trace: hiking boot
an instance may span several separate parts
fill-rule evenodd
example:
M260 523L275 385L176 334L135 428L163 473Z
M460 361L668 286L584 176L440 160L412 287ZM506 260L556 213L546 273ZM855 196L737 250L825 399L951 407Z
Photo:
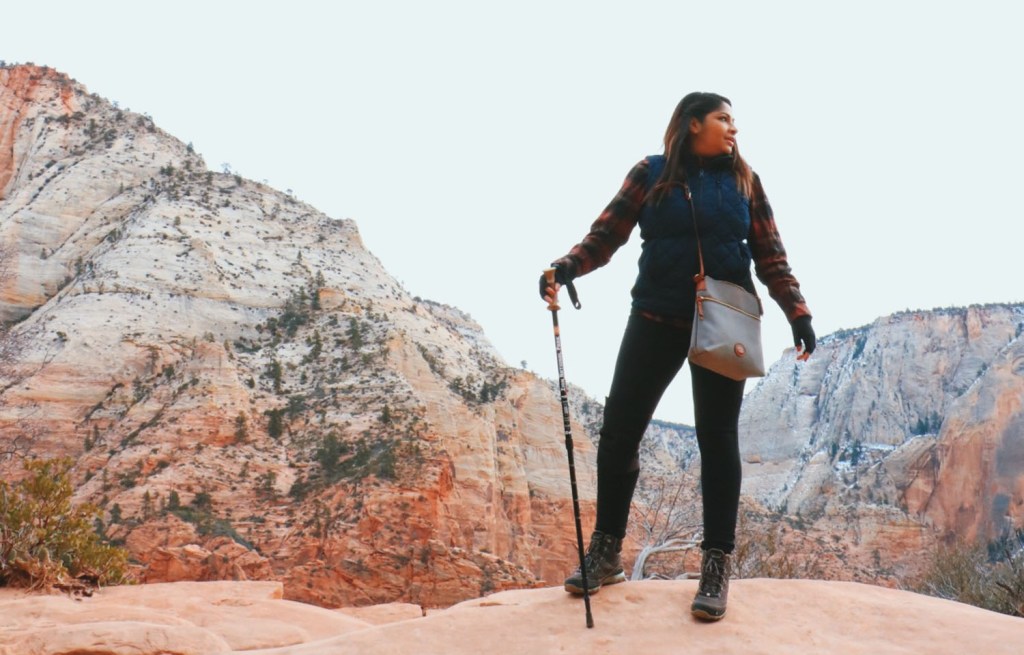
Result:
M691 613L698 618L711 621L717 621L725 616L728 590L729 577L731 573L731 559L730 555L719 549L704 550L702 559L701 574L698 590L691 606Z
M597 592L604 585L609 585L625 581L625 576L621 561L621 554L622 540L611 535L596 531L592 535L584 562L586 567L587 589L591 594ZM574 573L565 580L564 585L565 590L571 593L580 594L584 593L582 570L578 566Z

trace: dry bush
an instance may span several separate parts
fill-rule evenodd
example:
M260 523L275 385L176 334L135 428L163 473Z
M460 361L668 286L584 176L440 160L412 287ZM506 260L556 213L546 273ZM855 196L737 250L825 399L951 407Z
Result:
M637 489L637 500L632 507L629 534L640 547L632 568L631 579L638 580L654 578L667 579L686 577L686 553L699 547L701 530L701 507L699 498L695 494L696 483L686 475L671 481L663 477L654 478Z
M629 531L631 537L640 547L632 569L631 579L678 579L698 576L700 564L699 547L702 540L702 513L698 481L685 477L669 481L660 477L637 490L637 501L633 505ZM757 506L744 502L740 507L736 549L733 554L733 578L825 578L822 556L813 545L791 532L785 544L783 540L783 526L787 524L781 515L769 513Z
M920 593L968 604L993 611L1016 616L1024 616L1024 529L990 544L967 544L959 542L952 545L939 547L928 569L910 589Z
M994 581L997 591L1006 605L1008 614L1024 617L1024 555L1018 553L1016 557L998 567Z
M986 577L986 564L987 556L984 547L959 543L951 546L942 546L935 553L929 568L915 587L916 591L937 597L983 607L987 606Z
M804 541L791 534L789 544L783 538L783 523L781 515L771 515L741 506L737 535L737 544L733 559L733 577L742 578L821 579L825 577L820 553L813 549L808 550Z

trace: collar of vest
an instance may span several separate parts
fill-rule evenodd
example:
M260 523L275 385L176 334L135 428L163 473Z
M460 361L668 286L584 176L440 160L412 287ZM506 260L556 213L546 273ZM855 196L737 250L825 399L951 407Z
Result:
M725 155L709 158L705 158L696 156L691 153L687 153L684 157L684 163L689 173L696 173L701 170L717 171L724 170L731 170L733 166L735 159L733 155Z

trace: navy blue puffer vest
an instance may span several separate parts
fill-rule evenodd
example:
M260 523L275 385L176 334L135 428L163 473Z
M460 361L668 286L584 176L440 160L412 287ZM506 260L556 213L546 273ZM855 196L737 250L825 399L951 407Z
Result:
M643 243L638 276L632 291L634 308L666 316L692 319L695 299L693 276L699 272L697 244L690 206L680 187L673 187L656 206L650 200L643 206L638 222ZM706 274L714 278L732 282L754 292L751 274L751 254L746 241L750 227L749 200L739 192L731 166L731 158L723 157L700 163L692 160L687 167L687 178L697 215ZM658 179L665 165L664 155L647 156L649 167L648 192Z

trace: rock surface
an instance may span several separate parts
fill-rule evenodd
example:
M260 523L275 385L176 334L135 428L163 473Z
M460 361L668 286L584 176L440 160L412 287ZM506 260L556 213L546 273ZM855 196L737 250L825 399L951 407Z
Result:
M657 581L631 582L606 588L591 598L595 628L585 628L583 603L558 588L507 591L423 614L410 606L360 608L360 618L282 599L279 583L179 583L103 589L90 598L44 597L8 592L0 593L0 655L228 655L364 655L412 653L450 655L561 653L567 655L620 652L666 655L681 653L790 655L800 651L819 655L898 654L961 655L969 652L990 655L1016 655L1024 638L1024 621L953 602L856 583L753 579L733 581L727 618L711 625L690 618L687 604L696 589L696 581Z

